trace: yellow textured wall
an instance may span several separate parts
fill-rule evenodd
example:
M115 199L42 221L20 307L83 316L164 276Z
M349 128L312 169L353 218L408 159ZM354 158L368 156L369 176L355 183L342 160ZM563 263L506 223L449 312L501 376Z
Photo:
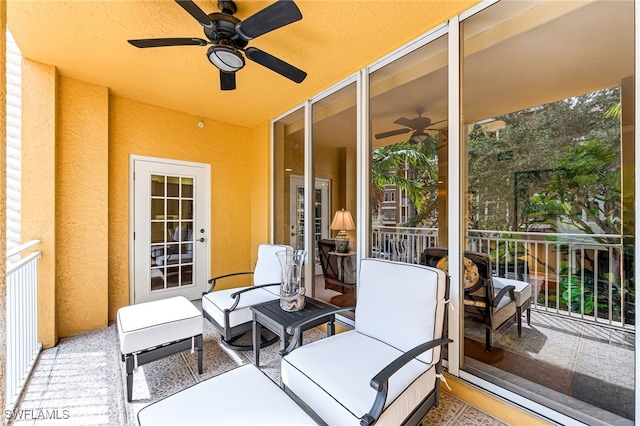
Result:
M266 121L260 125L252 128L252 134L250 155L251 173L251 239L252 265L257 261L257 248L259 244L271 242L270 236L271 220L270 212L271 188L272 182L270 162L271 162L271 146L269 142L270 136L270 122Z
M151 105L111 95L110 99L109 126L109 318L114 320L117 309L130 303L129 298L129 158L131 154L143 156L167 158L192 162L207 163L211 165L211 216L210 245L211 259L210 274L214 276L232 272L252 270L252 246L251 186L255 179L264 179L264 173L260 172L257 178L254 167L265 169L266 165L260 164L265 148L259 145L269 143L263 139L265 131L258 129L254 132L249 129ZM262 151L255 160L251 150ZM201 128L197 125L200 120L205 125ZM219 287L223 289L226 283L222 282ZM227 285L239 285L234 282Z
M62 76L59 80L58 93L58 124L56 154L56 242L57 278L56 291L58 326L59 336L63 337L107 326L108 298L108 140L108 88Z
M21 201L22 205L21 230L23 242L35 239L41 240L40 247L43 256L38 262L38 336L44 347L50 347L56 344L58 340L56 306L56 234L55 223L56 199L56 125L57 75L55 67L37 63L23 59L22 69L22 176Z

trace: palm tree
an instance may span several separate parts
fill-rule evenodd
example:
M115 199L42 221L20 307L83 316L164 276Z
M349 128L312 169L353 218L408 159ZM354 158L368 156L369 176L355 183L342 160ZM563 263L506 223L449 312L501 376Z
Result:
M424 187L421 179L423 170L430 170L430 164L428 156L423 152L418 145L406 141L373 149L372 154L372 197L376 202L376 208L379 212L385 185L393 185L406 193L418 212L422 209L424 197ZM400 172L411 169L418 170L417 179Z

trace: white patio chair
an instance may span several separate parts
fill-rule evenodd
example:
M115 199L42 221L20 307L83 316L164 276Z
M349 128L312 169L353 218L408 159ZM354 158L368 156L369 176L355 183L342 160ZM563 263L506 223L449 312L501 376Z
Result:
M444 272L430 267L377 259L364 259L361 263L360 280L358 284L358 303L355 309L355 328L351 330L295 348L283 358L281 366L282 383L286 392L302 406L329 425L369 425L377 422L396 425L419 423L430 409L438 404L441 363L441 346L453 341L442 337L446 316L447 279ZM288 331L294 336L287 350L296 347L302 323L291 325ZM343 307L335 312L352 309Z
M221 334L222 343L227 347L237 350L253 350L252 344L242 345L237 345L232 342L252 329L252 317L251 306L279 298L280 285L282 280L281 268L276 253L292 247L284 245L260 244L258 251L258 257L254 271L233 273L211 278L208 282L210 286L209 290L203 294L202 301L203 316L208 319ZM244 287L216 290L215 287L218 281L226 278L248 274L253 275L253 285ZM261 348L277 341L277 337L262 340Z

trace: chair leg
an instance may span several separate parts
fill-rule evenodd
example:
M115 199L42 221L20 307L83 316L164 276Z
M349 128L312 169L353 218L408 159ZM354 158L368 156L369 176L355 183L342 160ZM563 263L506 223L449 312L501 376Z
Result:
M531 309L529 308L527 308L527 313L526 311L527 317L527 323L530 327L531 323L530 325L531 315Z
M203 368L202 366L203 362L203 334L196 336L196 344L197 354L198 370L199 374L202 374Z
M486 352L490 352L491 350L491 329L490 331L487 327L486 332L486 337L485 348Z
M134 356L128 356L125 360L126 379L127 393L127 401L132 402L133 379L134 361Z
M522 336L522 311L520 306L519 305L516 309L517 313L516 312L517 317L517 321L518 337L521 338Z

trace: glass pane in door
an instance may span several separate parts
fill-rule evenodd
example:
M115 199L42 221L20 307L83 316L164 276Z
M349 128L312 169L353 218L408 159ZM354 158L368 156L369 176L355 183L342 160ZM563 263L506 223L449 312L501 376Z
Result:
M193 229L193 178L185 177L153 174L151 178L151 222L150 267L151 271L149 284L151 292L172 288L192 285L193 253L194 234Z

